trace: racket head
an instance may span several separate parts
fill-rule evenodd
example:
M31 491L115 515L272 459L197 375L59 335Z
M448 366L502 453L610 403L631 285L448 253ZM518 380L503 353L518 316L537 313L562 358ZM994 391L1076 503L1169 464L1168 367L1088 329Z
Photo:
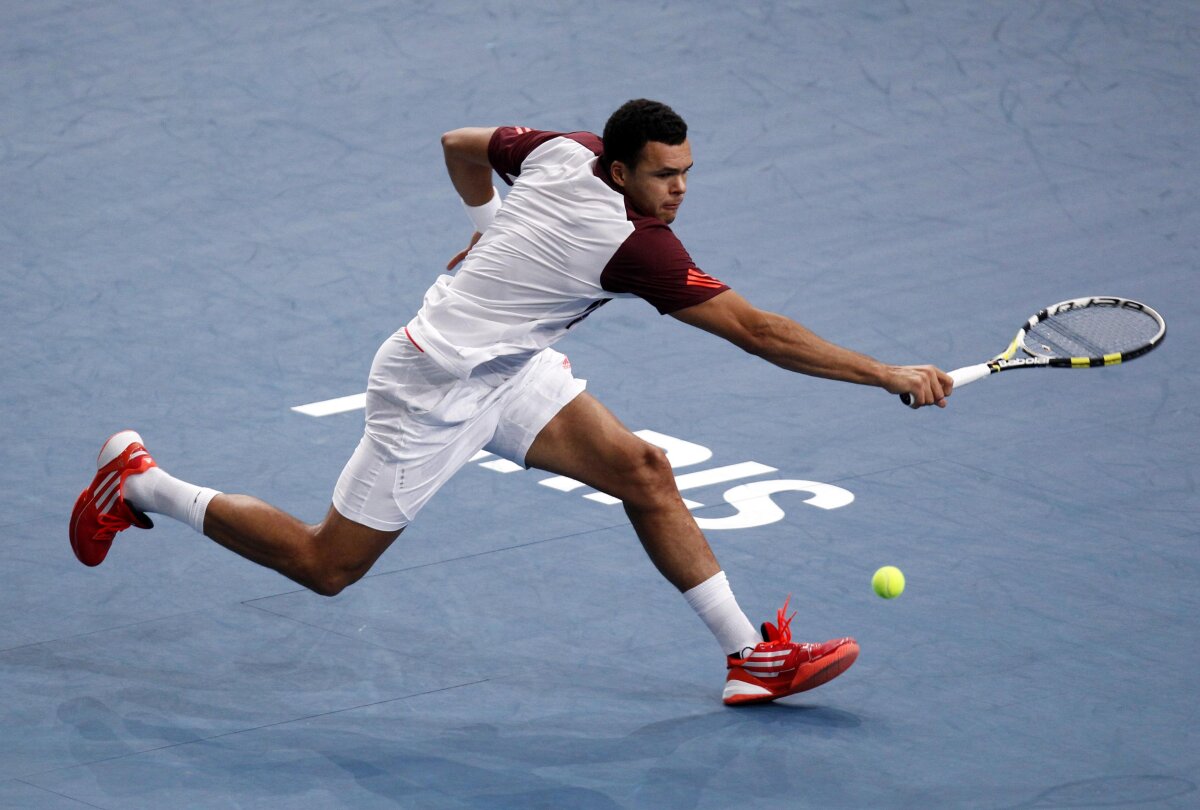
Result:
M1089 367L1118 364L1138 357L1156 348L1165 337L1166 325L1161 315L1146 304L1122 297L1106 296L1093 296L1067 300L1046 308L1029 319L1006 354L1011 357L1018 345L1023 353L1031 357L1044 359L1050 366Z

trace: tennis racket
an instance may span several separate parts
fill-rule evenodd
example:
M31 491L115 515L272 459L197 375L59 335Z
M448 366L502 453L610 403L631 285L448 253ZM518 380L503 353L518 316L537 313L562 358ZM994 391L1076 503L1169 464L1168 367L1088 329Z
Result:
M1120 364L1148 353L1161 343L1166 333L1166 322L1154 309L1140 302L1120 297L1097 296L1072 299L1047 307L1030 318L1021 328L1006 350L985 363L959 368L949 372L956 389L1001 371L1025 368L1088 368ZM902 393L901 400L912 408L911 395ZM1018 350L1025 354L1016 358Z

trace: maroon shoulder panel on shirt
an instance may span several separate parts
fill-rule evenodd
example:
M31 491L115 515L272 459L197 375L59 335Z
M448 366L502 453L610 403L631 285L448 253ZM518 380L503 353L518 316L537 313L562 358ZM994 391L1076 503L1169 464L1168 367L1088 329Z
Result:
M576 132L566 133L537 130L525 127L504 126L496 128L488 142L488 157L493 168L510 186L521 172L521 165L530 152L553 138L564 137L579 143L597 155L602 153L602 140L594 134L587 132Z
M659 219L629 212L635 230L622 244L602 271L601 286L607 291L617 293L632 293L652 304L662 314L667 314L702 303L730 288L722 282L700 271L695 265L684 247L667 224Z

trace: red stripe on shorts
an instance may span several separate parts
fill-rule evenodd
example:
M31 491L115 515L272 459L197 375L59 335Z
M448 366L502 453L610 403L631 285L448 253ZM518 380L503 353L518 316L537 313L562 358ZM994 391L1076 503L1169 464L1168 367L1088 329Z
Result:
M425 350L414 340L406 327L404 327L404 331L406 336L409 340L417 349L423 353Z

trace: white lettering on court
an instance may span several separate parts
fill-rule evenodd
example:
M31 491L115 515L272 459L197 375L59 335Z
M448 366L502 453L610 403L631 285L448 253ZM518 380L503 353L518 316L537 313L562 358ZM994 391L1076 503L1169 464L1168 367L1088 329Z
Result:
M733 508L734 514L721 517L696 516L697 524L704 530L730 530L757 527L777 522L785 518L785 511L773 500L772 495L794 492L808 494L802 503L825 510L841 508L853 502L853 493L835 485L805 480L775 478L743 483L725 490L722 496L723 504ZM680 492L776 473L779 469L754 461L745 461L675 475ZM712 450L702 445L647 429L635 431L636 435L664 450L673 470L709 462L713 455ZM365 408L365 393L292 407L293 412L319 417ZM587 490L582 498L608 506L619 504L618 500L606 494L593 491L583 483L563 476L552 476L538 480L537 484L565 493ZM524 471L524 467L481 450L469 460L482 468L505 474ZM704 503L686 498L683 503L691 510L707 508Z

